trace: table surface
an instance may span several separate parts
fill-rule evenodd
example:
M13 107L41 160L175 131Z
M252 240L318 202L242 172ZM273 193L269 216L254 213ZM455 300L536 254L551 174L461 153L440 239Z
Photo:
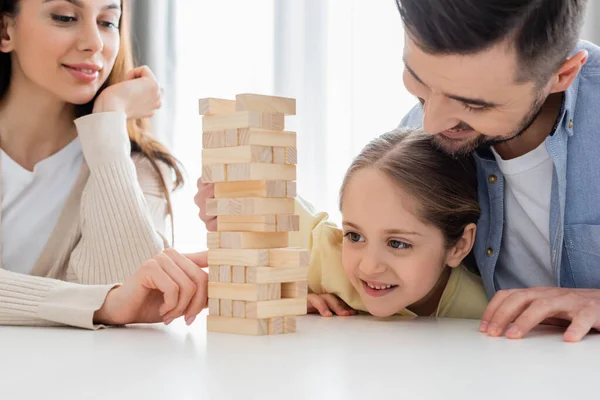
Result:
M513 341L503 338L489 338L477 332L478 322L466 320L404 319L379 320L368 316L322 318L312 315L298 318L298 332L294 334L254 337L206 332L204 312L190 328L179 320L170 325L144 325L107 329L94 332L67 328L0 327L0 399L277 399L371 399L383 394L405 399L537 399L598 398L598 372L600 368L600 335L592 335L576 345L563 342L560 329L548 327L538 329L529 338Z

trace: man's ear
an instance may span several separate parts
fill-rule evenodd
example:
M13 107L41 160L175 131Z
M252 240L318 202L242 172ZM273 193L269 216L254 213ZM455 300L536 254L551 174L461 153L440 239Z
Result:
M586 62L588 58L588 54L587 50L581 50L566 60L552 78L551 93L557 93L566 91L570 86L583 66Z
M15 19L5 14L0 16L0 52L9 53L13 51L14 47L14 29L15 23Z
M473 222L464 228L463 235L455 246L452 247L448 252L445 264L453 268L458 267L462 262L464 258L468 255L472 248L474 244L476 231L476 226Z

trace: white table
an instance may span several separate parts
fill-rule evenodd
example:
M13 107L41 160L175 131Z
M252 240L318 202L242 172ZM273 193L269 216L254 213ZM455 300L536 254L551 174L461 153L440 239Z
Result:
M598 398L600 375L600 335L592 335L579 344L565 344L555 328L541 328L525 340L492 339L477 333L478 321L424 319L383 321L365 316L327 319L316 316L298 318L298 333L265 337L249 337L205 332L205 319L202 313L190 328L178 320L170 326L151 325L105 330L94 332L73 329L0 327L0 399L262 399L375 399L382 395L393 395L384 399L531 399Z

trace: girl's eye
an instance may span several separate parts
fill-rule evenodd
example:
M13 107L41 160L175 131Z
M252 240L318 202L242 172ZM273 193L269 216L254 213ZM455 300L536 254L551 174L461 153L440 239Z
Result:
M51 16L53 20L62 23L68 23L76 21L76 18L71 16L60 15L56 14L52 14L52 16Z
M352 242L363 242L364 240L360 234L353 232L347 232L344 236L347 238Z
M394 248L395 249L408 249L412 247L411 245L401 241L397 240L390 240L388 243L390 247Z

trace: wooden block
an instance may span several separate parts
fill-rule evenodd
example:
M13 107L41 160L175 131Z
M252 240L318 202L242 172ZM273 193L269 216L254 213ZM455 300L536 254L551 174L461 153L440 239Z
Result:
M295 148L286 148L285 151L285 159L284 157L285 164L296 165L297 163L297 149Z
M226 130L225 131L225 143L226 147L234 147L239 145L238 134L238 130L236 129L228 129Z
M277 300L281 298L281 283L263 284L231 283L209 282L208 285L208 297L212 298L247 301L254 301ZM222 303L220 308L223 308Z
M235 283L246 283L246 268L248 268L249 267L241 266L232 266L232 282Z
M269 250L269 262L268 266L282 268L293 268L308 267L310 260L310 253L308 250L295 248L287 248L283 249L273 249Z
M269 283L282 283L282 298L283 296L283 286L288 284L286 282L306 281L308 277L308 267L294 268L284 268L262 267L246 267L246 283L258 283L262 284ZM294 298L300 296L288 296L285 298ZM287 293L291 293L289 288Z
M231 283L232 281L232 267L228 265L221 265L219 271L219 282L227 283Z
M272 158L272 162L276 164L285 164L286 162L286 149L284 148L278 147L274 147L273 150Z
M246 318L259 318L257 319L290 316L303 315L307 313L307 303L306 298L299 298L297 299L285 299L269 301L250 301L246 303Z
M240 318L245 318L245 302L243 301L234 300L233 303L233 317Z
M214 265L263 266L269 266L269 250L239 249L241 250L233 249L220 249L216 250L208 250L208 265Z
M222 215L217 217L217 231L222 232L277 232L277 216L273 215Z
M216 249L220 248L220 237L218 232L208 232L207 235L207 245L208 249Z
M287 181L286 184L286 197L293 198L295 198L297 195L297 188L296 181Z
M284 333L295 333L296 331L296 316L288 316L284 317Z
M228 182L219 182L214 184L214 192L215 198L232 198L255 197L296 197L287 195L289 187L288 182L284 181L275 181L258 180L254 181Z
M296 180L296 165L284 165L264 163L249 163L245 164L230 164L226 166L226 172L225 181L267 180L276 180L291 181Z
M281 97L247 93L243 94L237 94L235 103L237 111L246 110L278 113L288 115L296 115L296 99Z
M236 198L232 199L207 199L206 213L211 216L232 215L252 215L293 214L295 209L294 199L290 198Z
M271 163L273 160L273 155L272 148L263 146L235 146L237 147L215 148L202 149L202 161L203 165L243 164L248 163Z
M220 315L229 317L233 316L233 301L230 299L219 299L220 310L219 311Z
M209 265L209 282L219 282L220 280L220 266L218 265Z
M238 145L259 145L273 147L296 147L297 143L296 133L289 131L276 131L251 128L240 128L238 131Z
M300 230L300 219L299 215L285 215L281 214L277 216L276 232L295 232Z
M251 111L238 111L236 112L212 115L203 117L202 121L203 131L210 131L243 128L256 128L277 131L283 131L284 127L284 115L280 114Z
M258 336L262 335L275 334L279 332L283 321L283 329L285 333L285 319L280 317L269 319L254 319L227 317L212 315L207 315L207 330L210 332L226 333Z
M203 135L202 148L222 148L226 146L226 133L223 129L219 131L212 131L204 132Z
M281 297L286 299L293 298L306 298L307 294L308 286L306 281L299 282L286 282L281 284ZM306 274L304 279L308 278Z
M210 315L219 315L220 311L219 303L219 299L208 299L209 316Z
M267 249L287 247L289 243L289 236L287 232L220 232L220 239L219 237L220 248L227 249Z
M236 111L236 101L232 100L216 98L204 98L199 100L199 115L211 115L225 113L231 113Z
M202 178L204 182L223 182L227 180L227 176L226 174L227 170L225 165L205 165L202 169ZM241 165L246 165L245 163Z

